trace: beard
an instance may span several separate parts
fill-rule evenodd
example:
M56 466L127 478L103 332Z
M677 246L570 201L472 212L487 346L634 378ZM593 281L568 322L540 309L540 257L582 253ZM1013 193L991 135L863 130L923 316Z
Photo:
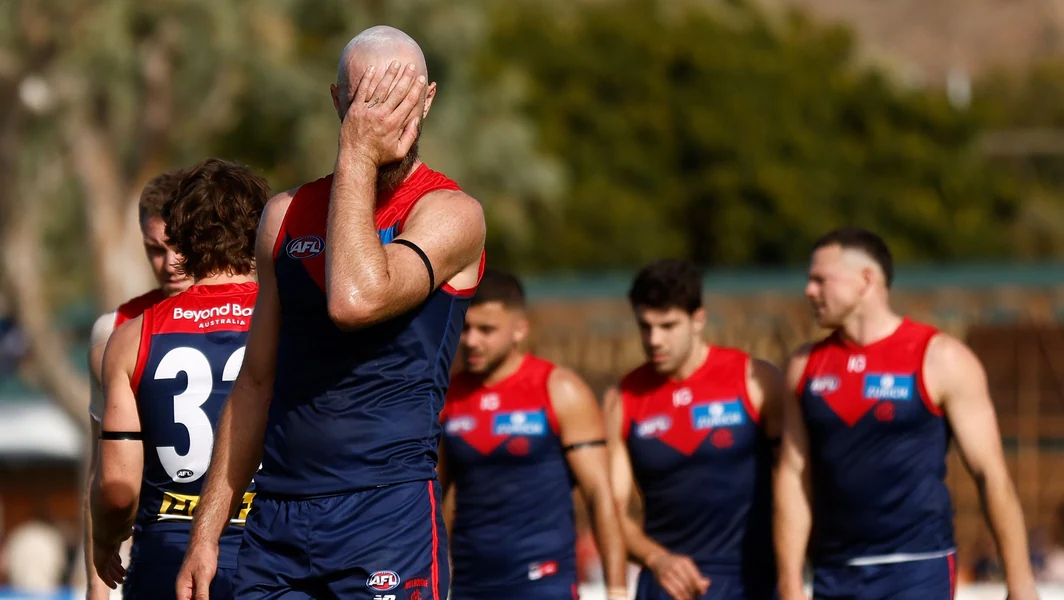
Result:
M377 178L377 186L378 196L387 195L395 191L409 175L415 163L419 158L419 145L422 129L422 123L419 119L417 127L417 136L408 153L401 161L381 165L378 169Z

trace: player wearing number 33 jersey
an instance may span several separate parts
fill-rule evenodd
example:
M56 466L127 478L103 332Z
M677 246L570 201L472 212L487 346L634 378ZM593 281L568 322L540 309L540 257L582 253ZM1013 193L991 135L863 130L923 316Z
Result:
M245 169L210 160L183 180L176 199L165 210L168 235L179 244L185 240L183 268L196 278L192 287L145 310L142 316L121 326L110 340L104 362L106 404L103 422L100 475L94 490L94 559L103 582L114 582L124 576L109 547L129 534L129 520L133 517L133 549L123 590L125 598L175 598L175 582L189 539L191 523L210 462L215 425L242 362L258 286L251 277L254 228L267 197L265 183ZM232 597L232 581L245 518L254 496L252 483L219 543L219 570L210 588L212 600ZM243 198L243 218L226 219L226 208L235 208L212 187L231 185L232 197ZM230 221L211 234L202 212L216 211L217 221ZM202 245L208 236L223 236L212 248Z

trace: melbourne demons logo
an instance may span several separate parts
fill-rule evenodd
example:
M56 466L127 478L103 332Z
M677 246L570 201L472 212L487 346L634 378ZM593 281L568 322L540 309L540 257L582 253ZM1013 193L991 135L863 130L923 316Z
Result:
M308 259L320 254L325 250L324 241L321 237L313 235L308 235L293 240L287 245L286 252L292 258L298 260Z
M366 584L369 588L375 591L389 591L398 587L400 583L400 577L395 571L377 571L370 575Z

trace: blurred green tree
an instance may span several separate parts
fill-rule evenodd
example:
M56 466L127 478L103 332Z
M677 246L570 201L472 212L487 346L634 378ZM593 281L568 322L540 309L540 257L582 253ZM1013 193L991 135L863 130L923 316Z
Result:
M981 127L977 114L954 110L941 94L901 90L879 73L854 65L853 41L845 30L815 26L795 12L771 16L744 0L709 5L658 0L620 0L565 8L560 2L511 2L493 9L492 42L478 60L478 75L485 84L507 76L519 76L526 91L522 108L537 125L538 143L567 166L565 202L534 214L539 244L512 258L516 265L535 269L628 267L662 255L685 255L707 265L761 265L802 262L812 239L832 227L853 222L882 232L901 259L946 259L1008 255L1008 224L1015 218L1019 192L1010 179L989 168L972 144Z

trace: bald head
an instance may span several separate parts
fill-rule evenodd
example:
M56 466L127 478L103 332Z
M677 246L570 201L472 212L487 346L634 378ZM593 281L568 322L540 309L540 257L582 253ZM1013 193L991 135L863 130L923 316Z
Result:
M376 79L382 78L391 61L399 60L402 65L413 63L419 74L428 75L424 54L415 40L401 30L387 26L375 26L363 31L350 40L343 50L339 60L336 85L339 98L345 110L363 73L371 66L376 66Z

